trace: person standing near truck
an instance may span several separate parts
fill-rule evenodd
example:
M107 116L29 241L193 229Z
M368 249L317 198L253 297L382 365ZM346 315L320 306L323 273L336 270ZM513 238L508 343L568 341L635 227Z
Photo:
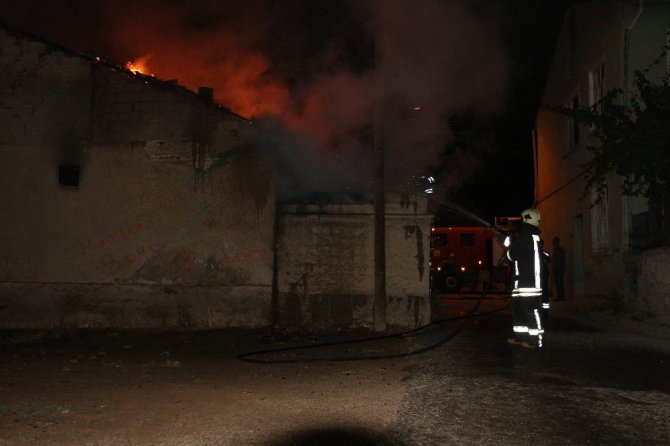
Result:
M553 282L556 289L556 301L565 301L565 296L564 278L565 270L565 256L566 258L565 249L560 244L560 240L558 236L555 236L552 241L553 246L552 259L552 272Z
M542 297L540 233L540 214L538 210L531 208L523 211L520 229L513 243L509 237L505 241L505 246L508 247L507 256L513 263L513 271L511 301L514 337L507 338L510 344L519 344L526 348L542 347L543 330L542 319L540 314Z

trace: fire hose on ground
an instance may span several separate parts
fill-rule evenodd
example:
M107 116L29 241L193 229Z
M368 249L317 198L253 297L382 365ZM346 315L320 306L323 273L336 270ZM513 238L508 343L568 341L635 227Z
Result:
M368 360L382 360L402 358L418 355L434 349L448 342L462 331L473 317L486 315L502 311L509 307L509 302L501 308L479 313L476 312L487 294L484 290L478 297L472 308L464 315L436 319L425 325L409 331L378 336L339 341L255 351L242 354L237 357L241 361L260 364L280 364L303 363L332 362L343 362ZM270 359L261 357L275 354L314 349L351 344L358 344L396 338L404 338L416 335L430 327L458 320L462 321L459 325L437 341L427 346L415 349L407 352L375 355L314 357L306 358L286 358Z

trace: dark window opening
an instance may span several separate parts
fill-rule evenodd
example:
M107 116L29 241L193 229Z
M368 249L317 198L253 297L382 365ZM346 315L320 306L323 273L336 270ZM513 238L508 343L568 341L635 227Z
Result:
M460 235L460 245L463 246L475 246L475 234L473 233L464 233Z
M666 246L670 246L670 215L667 213L670 208L670 194L666 193L662 193L657 196L650 197L648 203L648 211L631 216L630 244L631 252L637 254L649 249Z
M631 252L636 254L648 249L651 245L649 229L649 213L647 212L632 215L631 221L630 238Z
M64 187L79 187L80 173L80 167L75 165L60 165L59 168L59 184Z
M575 148L580 142L580 128L579 124L575 118L571 116L570 121L570 149ZM569 107L573 110L579 110L580 106L579 101L579 96L575 95L572 99Z
M431 247L433 248L437 248L446 247L448 244L448 239L446 235L444 234L433 234L431 238Z

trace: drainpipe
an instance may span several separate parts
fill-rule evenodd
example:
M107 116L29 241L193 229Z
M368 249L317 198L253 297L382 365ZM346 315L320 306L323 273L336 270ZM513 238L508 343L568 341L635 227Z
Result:
M385 225L386 221L385 188L384 144L382 127L385 123L385 112L386 104L383 98L378 97L375 101L372 112L373 123L374 191L374 285L373 308L373 329L378 332L384 332L387 328L386 273L386 238ZM375 66L379 49L376 44L374 48L373 62Z
M624 36L623 72L623 97L624 107L628 108L629 88L629 63L630 41L630 35L632 30L641 16L644 10L644 0L639 0L637 13L630 25L626 28ZM630 253L630 248L631 244L630 237L630 230L632 217L630 214L630 197L625 196L622 203L623 237L622 241L625 247L625 253Z
M373 318L374 330L380 332L385 331L387 327L386 312L387 312L386 295L386 269L385 256L386 252L385 247L386 242L385 229L385 194L384 161L384 149L383 138L381 128L382 122L380 118L381 111L378 111L374 125L374 138L373 145L375 166L374 173L374 183L375 187L374 196L374 291Z
M537 131L535 127L531 131L531 139L533 160L534 178L533 208L540 204L538 203L539 195L538 197L539 191L538 179L539 177L538 172L539 168L538 163L538 154L537 135Z
M624 38L623 73L624 106L628 106L628 92L629 88L628 84L629 72L629 46L630 34L643 12L644 10L644 0L639 0L638 11L636 15L630 25L626 28Z

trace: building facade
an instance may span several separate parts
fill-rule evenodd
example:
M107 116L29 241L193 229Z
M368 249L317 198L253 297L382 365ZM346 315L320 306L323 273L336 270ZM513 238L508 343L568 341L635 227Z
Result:
M0 31L1 104L0 108L2 168L0 195L3 210L0 216L0 277L3 300L2 325L46 327L59 326L180 327L265 326L269 318L273 267L274 184L271 167L261 156L239 150L245 132L251 131L249 122L214 104L204 88L204 98L171 83L143 76L5 28Z
M309 256L291 254L306 242L303 230L325 239L308 246L337 248L317 220L307 224L279 217L276 199L276 175L271 153L250 143L258 130L247 120L212 102L212 90L203 87L196 94L172 82L145 76L14 30L0 27L0 267L0 328L154 328L167 329L248 328L290 325L309 329L370 327L368 296L359 296L361 304L346 287L313 289L316 294L328 294L331 316L322 310L287 316L283 309L306 307L293 299L306 298L304 294L287 292L296 270L305 266ZM419 304L395 311L389 303L389 325L413 327L430 319L428 269L427 262L430 219L418 215L419 229L402 226L398 231L389 230L388 243L392 252L388 277L403 279L392 299L417 300ZM363 249L359 242L369 235L356 233L370 230L372 217L343 213L344 226L357 228L341 240L337 257ZM310 276L324 283L344 273L330 268ZM365 257L357 277L373 273ZM395 252L396 238L407 252Z
M537 167L536 200L543 216L542 223L543 238L547 241L558 235L567 251L566 287L571 296L608 296L632 311L665 317L670 316L670 301L667 292L652 291L655 286L649 279L651 253L658 257L663 251L654 235L656 207L643 197L626 197L621 192L622 179L615 174L608 175L602 200L597 200L597 190L586 190L583 166L590 156L585 147L597 144L588 126L578 125L570 116L553 111L554 107L582 108L593 106L611 90L621 89L623 101L631 101L634 71L648 69L662 55L670 27L670 3L662 1L623 1L592 1L574 4L566 13L547 79L541 106L537 116ZM648 72L652 79L666 75L668 64L667 58Z

